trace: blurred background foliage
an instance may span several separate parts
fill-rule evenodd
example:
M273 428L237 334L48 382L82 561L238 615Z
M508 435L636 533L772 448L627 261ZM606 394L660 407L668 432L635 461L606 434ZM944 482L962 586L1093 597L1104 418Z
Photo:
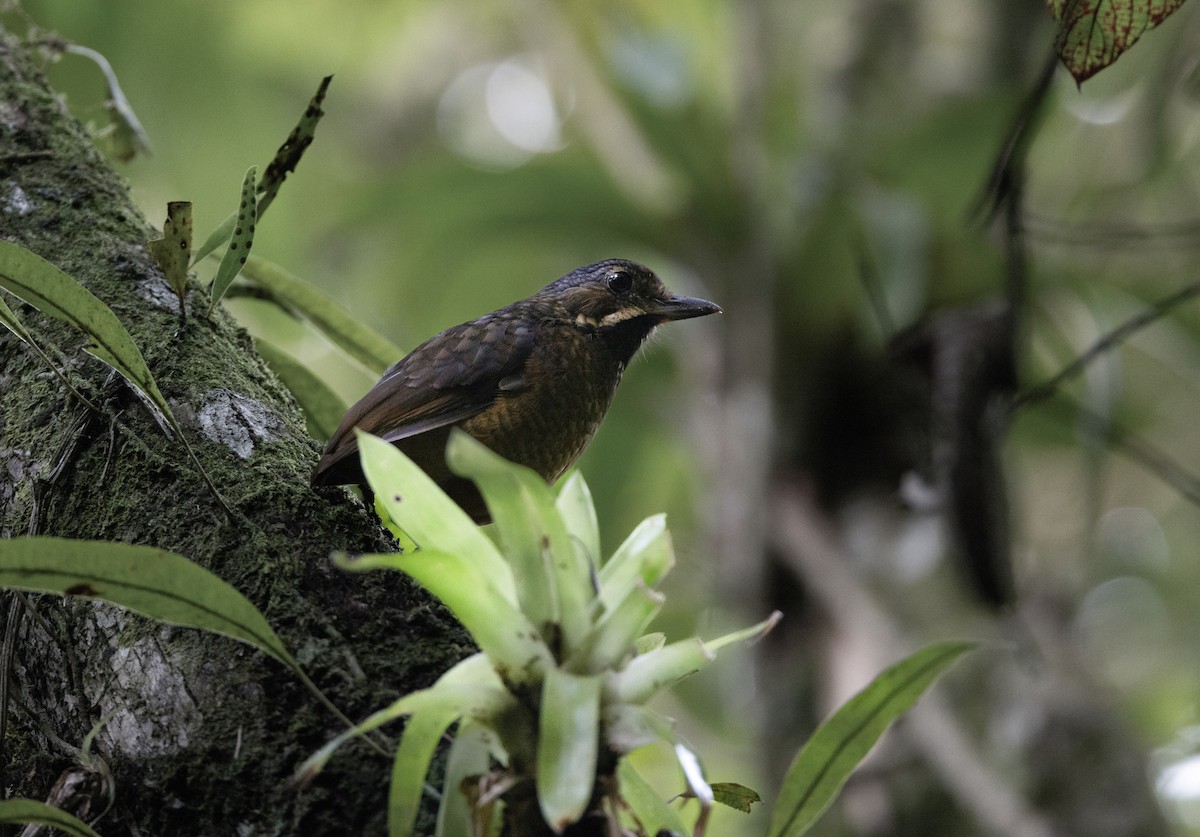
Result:
M668 510L684 571L673 574L665 630L711 635L780 606L788 618L757 656L729 654L668 706L717 781L744 781L771 799L784 763L818 719L913 642L970 634L1004 642L949 677L937 712L899 727L852 784L822 834L1117 833L1200 833L1200 560L1200 422L1200 314L1186 304L1100 357L1050 399L1018 409L995 439L1007 479L983 474L992 493L1007 497L1016 604L993 609L975 597L938 511L945 503L928 453L944 440L908 379L928 380L888 350L894 336L970 319L1003 292L1004 239L973 210L1014 117L1047 58L1054 31L1045 5L1034 0L785 0L580 3L281 0L26 0L8 15L105 54L148 133L154 151L121 168L151 222L161 223L167 200L193 200L198 239L232 211L245 168L268 161L325 73L335 74L316 139L259 231L254 250L320 287L406 349L439 330L526 295L575 266L616 255L646 261L676 290L717 300L726 315L669 327L629 372L604 427L580 465L595 493L608 549L647 513ZM1028 153L1023 222L1030 261L1028 300L1017 313L1017 378L1021 389L1037 384L1146 305L1193 283L1200 240L1200 8L1190 4L1081 89L1060 69ZM258 302L230 301L242 321L316 370L351 402L373 378L307 329ZM68 54L48 67L76 115L103 129L103 81L92 63ZM761 834L761 815L721 814L715 834ZM847 576L846 599L820 589L837 572L798 560L824 551Z

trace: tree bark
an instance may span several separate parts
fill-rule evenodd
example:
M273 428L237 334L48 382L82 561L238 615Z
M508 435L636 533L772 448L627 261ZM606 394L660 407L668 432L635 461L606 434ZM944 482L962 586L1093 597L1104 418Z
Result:
M353 575L336 570L327 558L333 550L378 551L393 548L372 517L342 489L311 490L307 477L319 453L293 400L256 355L248 337L220 308L209 318L202 289L189 287L187 325L180 329L176 299L143 244L157 235L132 203L120 179L47 84L35 51L0 31L0 237L31 249L79 280L111 307L131 332L202 462L234 514L225 513L176 440L168 438L122 380L84 352L82 335L8 298L20 316L103 413L93 413L71 396L44 364L6 331L0 337L0 537L34 534L145 544L181 553L220 575L257 604L312 677L347 714L356 718L431 680L470 650L470 641L446 611L398 575ZM298 790L287 783L296 767L341 726L279 663L232 639L145 620L102 602L48 596L32 597L32 614L12 596L3 599L12 651L3 779L9 795L45 799L58 778L79 765L79 749L90 728L101 726L92 748L112 774L113 805L96 826L104 834L171 835L382 834L389 761L361 742L346 746L312 785Z

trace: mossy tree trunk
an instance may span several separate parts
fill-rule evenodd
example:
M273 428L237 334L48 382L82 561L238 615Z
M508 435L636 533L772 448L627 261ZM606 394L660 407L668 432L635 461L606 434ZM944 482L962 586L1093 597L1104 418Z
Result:
M34 251L81 281L112 308L134 336L208 473L234 512L225 513L177 442L166 437L127 386L100 362L82 353L82 336L10 298L21 317L102 411L94 414L68 394L44 364L6 331L0 337L0 537L34 534L146 544L182 553L226 579L258 605L313 678L348 715L357 719L403 692L425 685L469 650L469 641L449 616L397 575L350 575L330 566L331 550L378 551L390 546L367 512L340 489L312 491L307 478L318 452L292 399L255 354L249 339L220 309L209 318L201 289L189 289L187 326L180 330L176 301L143 244L156 235L130 200L121 181L45 82L37 54L0 32L0 236ZM32 597L32 614L6 594L8 642L12 642L3 780L8 794L45 799L63 772L80 775L78 750L90 728L103 724L92 749L111 773L112 807L96 826L104 835L363 834L382 833L389 761L361 742L348 746L313 784L299 791L287 783L296 766L340 728L338 722L279 663L231 639L143 620L104 603L47 596Z

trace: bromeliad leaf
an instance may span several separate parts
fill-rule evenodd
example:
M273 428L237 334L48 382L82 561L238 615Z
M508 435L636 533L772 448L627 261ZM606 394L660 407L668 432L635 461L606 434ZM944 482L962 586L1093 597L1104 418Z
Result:
M787 772L768 832L771 837L798 837L808 831L831 803L849 776L891 722L910 708L931 684L953 663L975 646L968 642L945 642L926 647L879 674L871 684L845 704L817 730L798 753Z
M212 631L246 642L296 670L299 666L257 608L232 586L197 564L177 554L145 546L102 541L91 541L44 537L18 537L0 542L0 586L63 595L98 598L165 622Z
M458 719L461 713L454 706L438 705L413 713L405 727L401 741L394 757L388 807L389 837L411 837L423 793L426 775L437 747L448 727Z
M0 285L42 312L70 324L86 335L90 341L87 351L120 373L151 406L161 420L178 432L178 427L167 401L158 388L141 353L129 333L110 308L72 277L31 251L6 241L0 241Z
M574 547L547 483L531 469L511 463L466 433L456 429L451 432L447 448L447 462L452 472L475 481L493 517L503 551L518 582L517 587L522 610L537 627L549 636L556 630L560 633L565 656L578 646L588 630L587 605L592 596L590 570L584 557Z
M99 837L99 835L85 823L62 809L53 807L42 802L28 799L13 799L0 801L0 824L36 824L49 826L73 837Z
M236 213L230 241L211 286L210 293L209 312L219 302L229 287L241 271L247 260L249 252L253 245L254 235L259 213L255 193L257 168L252 165L245 175L242 183L239 207Z
M629 807L641 825L644 833L656 836L664 830L674 834L686 834L687 830L679 816L635 769L628 759L622 759L618 764L617 773L621 797Z
M591 797L596 778L602 677L596 675L576 676L553 667L546 672L541 698L540 731L537 752L537 794L543 817L556 833L562 833L566 826L577 821L582 815Z

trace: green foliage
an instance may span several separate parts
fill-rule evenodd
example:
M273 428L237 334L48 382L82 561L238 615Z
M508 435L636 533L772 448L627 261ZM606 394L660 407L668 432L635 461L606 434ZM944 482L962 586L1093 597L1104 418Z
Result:
M244 267L253 244L257 221L260 213L255 193L257 169L254 165L247 170L242 182L239 206L234 215L234 223L229 244L223 256L211 286L209 307L210 311L225 294L229 287Z
M832 802L849 776L891 722L910 708L931 684L953 663L975 646L968 642L943 642L926 647L881 673L863 690L821 725L796 756L786 775L768 832L771 837L797 837L807 832Z
M12 799L0 801L0 824L15 825L30 823L49 826L73 837L100 837L97 833L85 823L63 810L38 801L27 799Z
M363 323L328 295L277 265L252 255L247 261L242 275L256 295L265 297L293 316L304 319L337 346L377 375L405 354L399 347Z
M286 665L325 706L343 721L351 723L312 682L258 610L250 601L225 581L183 556L151 547L103 541L90 541L38 536L12 538L0 542L0 587L101 599L163 622L206 630L246 642Z
M192 203L187 201L172 201L167 204L167 216L163 226L163 237L149 241L147 247L161 269L169 285L175 292L179 302L180 322L185 320L185 295L188 270L190 264L192 240Z
M1081 83L1114 62L1147 31L1158 25L1182 5L1184 0L1048 0L1049 7L1059 27L1055 42L1056 51L1077 82Z
M89 541L47 537L18 537L4 541L0 549L0 586L63 595L99 598L167 623L204 629L243 641L269 654L292 669L299 667L257 608L231 585L183 556L151 547L102 541Z
M119 372L147 402L162 421L178 432L178 427L170 407L157 385L141 353L129 333L111 309L73 278L33 252L6 241L0 241L0 286L44 313L71 325L87 336L90 342L86 351Z
M196 457L166 399L158 387L141 353L128 331L111 309L74 278L31 251L6 241L0 241L0 285L43 313L70 324L90 339L86 351L118 372L134 389L149 407L161 426L169 427L185 449L215 498L226 512L233 513Z
M363 469L383 509L420 547L411 553L366 556L341 562L355 571L387 567L402 570L438 596L472 634L483 652L459 664L428 689L410 694L331 742L304 765L300 776L310 776L324 764L342 742L404 715L410 716L393 773L391 834L409 835L434 743L449 725L461 719L477 732L453 747L448 760L455 765L495 762L509 783L534 787L543 819L559 831L595 805L597 793L612 793L645 824L673 820L658 805L639 811L647 795L637 782L628 797L610 783L597 784L600 747L622 754L649 743L666 742L673 747L694 796L703 800L702 818L714 799L694 755L676 738L670 721L644 705L655 693L710 663L718 647L762 634L778 617L707 645L696 638L665 645L655 639L639 651L637 640L663 600L651 587L674 561L662 516L649 519L619 549L604 572L593 565L599 549L596 520L586 485L578 474L567 481L558 497L534 471L509 463L464 433L453 433L446 455L453 471L476 482L493 512L498 547L413 463L389 443L360 432ZM490 810L469 807L460 786L464 775L457 768L449 772L443 798L442 828L491 817ZM478 801L481 776L466 781Z

